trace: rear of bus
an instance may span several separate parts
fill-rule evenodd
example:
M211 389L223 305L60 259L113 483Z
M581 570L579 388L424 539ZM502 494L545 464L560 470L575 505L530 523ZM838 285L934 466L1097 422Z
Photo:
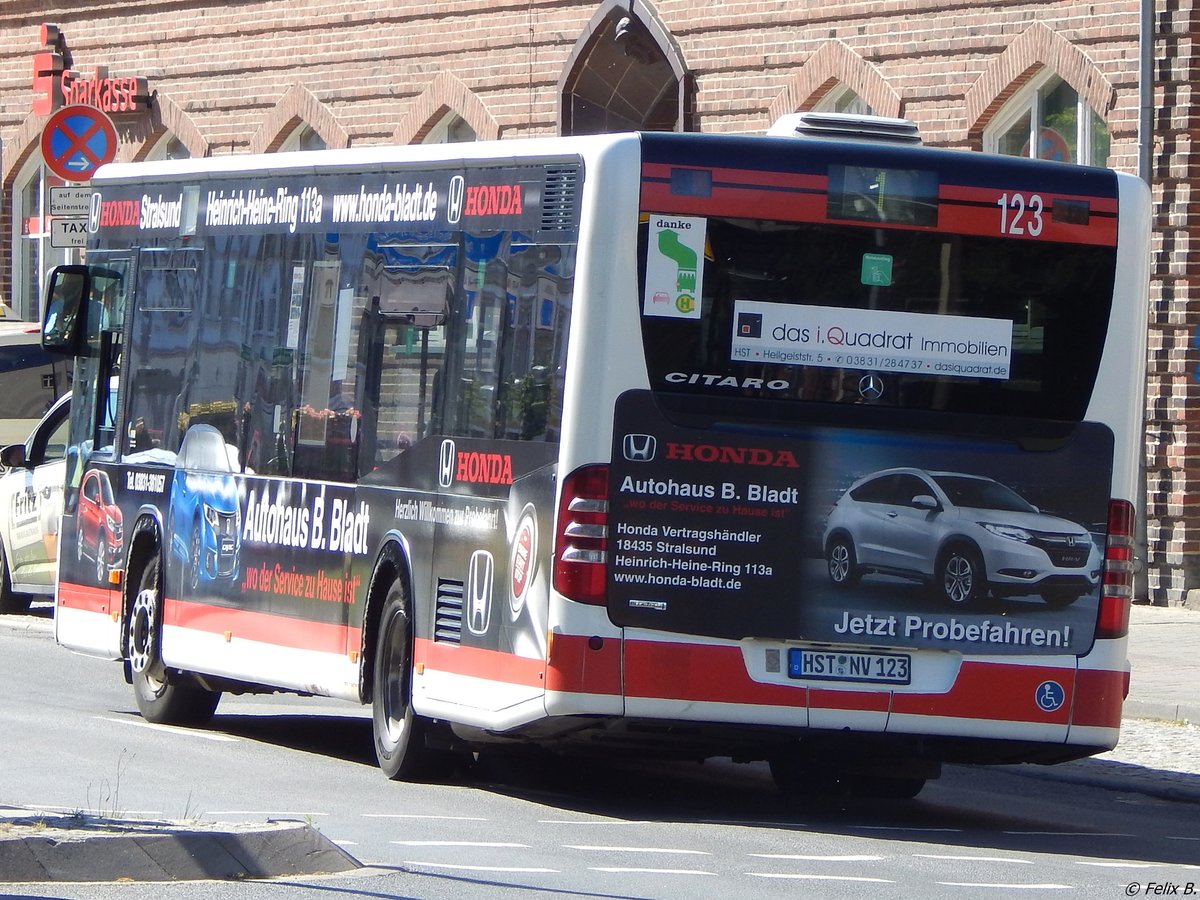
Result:
M635 278L615 275L612 307L578 306L573 385L568 391L555 569L560 640L550 659L548 704L552 712L613 710L617 693L623 718L589 734L589 741L770 761L780 783L860 776L911 794L945 762L1051 762L1084 756L1116 745L1123 699L1145 358L1148 196L1142 183L1112 171L876 142L643 134ZM612 440L589 455L584 433Z

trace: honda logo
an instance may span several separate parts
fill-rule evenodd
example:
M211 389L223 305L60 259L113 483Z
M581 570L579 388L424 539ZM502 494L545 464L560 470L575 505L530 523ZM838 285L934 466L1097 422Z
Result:
M649 462L655 458L656 450L656 439L653 435L643 434L628 434L624 436L623 447L623 454L625 459L629 461Z
M454 480L456 456L456 448L453 440L446 439L441 443L439 461L439 487L446 488L451 486Z
M467 608L467 623L469 631L476 635L485 635L489 629L493 590L494 562L491 552L476 549L470 559L464 598Z
M457 224L461 219L464 207L465 187L465 181L462 175L455 175L450 180L448 189L447 206L447 219L449 224Z

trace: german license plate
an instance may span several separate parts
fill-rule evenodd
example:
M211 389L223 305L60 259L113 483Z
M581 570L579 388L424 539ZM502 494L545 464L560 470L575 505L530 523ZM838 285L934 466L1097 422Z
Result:
M788 673L791 678L801 679L876 684L897 684L906 685L911 683L911 657L906 654L875 653L819 650L792 647L789 651Z

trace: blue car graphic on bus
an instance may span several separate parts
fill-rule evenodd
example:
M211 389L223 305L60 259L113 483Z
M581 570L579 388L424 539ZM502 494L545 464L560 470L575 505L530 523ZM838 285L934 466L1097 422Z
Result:
M192 591L196 591L202 582L231 581L238 577L240 558L240 513L235 473L237 469L235 451L227 445L220 431L211 425L199 424L188 429L176 461L176 471L172 484L169 511L172 555L181 563L182 582Z

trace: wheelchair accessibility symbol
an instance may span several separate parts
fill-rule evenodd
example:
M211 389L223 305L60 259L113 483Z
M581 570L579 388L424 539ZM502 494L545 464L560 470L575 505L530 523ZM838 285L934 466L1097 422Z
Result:
M1046 681L1039 685L1035 694L1035 701L1040 709L1045 712L1054 712L1061 708L1065 700L1065 692L1062 686L1054 681Z

